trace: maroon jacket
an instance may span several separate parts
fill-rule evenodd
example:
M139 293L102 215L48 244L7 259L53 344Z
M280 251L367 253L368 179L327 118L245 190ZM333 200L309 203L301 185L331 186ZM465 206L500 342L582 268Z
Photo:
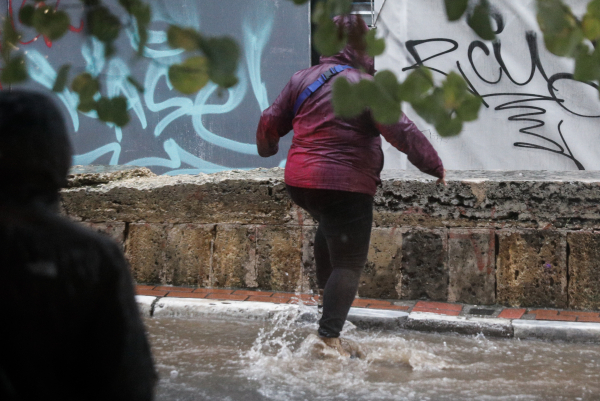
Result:
M404 114L398 123L391 125L376 124L368 111L356 118L346 120L335 117L331 102L332 83L338 76L332 78L305 100L294 117L293 108L297 98L304 89L318 79L320 75L335 65L363 66L366 71L373 73L372 59L357 60L357 54L348 46L343 51L332 57L322 57L319 65L296 72L273 104L262 113L257 131L258 153L265 158L277 153L279 139L293 129L294 134L285 169L285 181L288 185L305 188L339 190L374 195L380 180L379 175L383 166L383 157L380 134L397 149L407 154L409 161L422 171L439 178L443 177L443 165L436 151L425 137ZM372 79L371 75L356 69L348 69L338 74L355 83L364 78Z

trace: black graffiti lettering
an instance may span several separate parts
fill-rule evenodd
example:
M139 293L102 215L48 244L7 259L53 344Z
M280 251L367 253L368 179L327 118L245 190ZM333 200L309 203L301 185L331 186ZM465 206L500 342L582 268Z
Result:
M504 62L501 52L501 40L498 40L493 43L494 53L497 60L501 68L509 79L515 84L519 86L523 86L529 84L535 75L536 69L538 70L547 82L549 80L541 62L539 55L539 51L537 41L537 34L531 30L526 33L526 40L529 50L531 62L531 71L529 79L527 81L520 83L513 79Z
M526 98L505 103L500 105L494 109L498 111L507 110L524 110L524 113L511 116L507 119L510 121L529 122L533 124L519 130L520 133L540 139L545 142L553 145L553 147L543 146L538 144L526 142L516 142L512 145L516 147L546 151L566 157L574 162L579 170L585 170L584 166L575 158L568 145L565 139L561 128L563 121L558 124L558 131L564 146L553 140L537 133L532 130L546 126L545 121L535 118L536 116L543 115L547 112L544 108L527 104L533 102L546 101L562 103L563 101L550 96L543 96L535 94L501 93L496 94L486 95L483 97L502 96L521 96Z
M543 95L527 93L499 93L481 94L476 88L463 69L460 62L456 61L458 70L467 83L470 92L481 99L485 107L490 107L486 100L493 97L518 97L518 100L512 100L495 107L496 111L519 111L507 118L509 121L530 123L525 127L518 131L531 138L536 138L539 143L525 142L514 142L514 147L540 150L563 156L573 161L579 170L585 170L584 166L577 159L573 154L566 141L562 130L563 120L558 125L559 142L536 132L547 124L538 117L547 113L547 109L536 104L540 102L548 102L555 103L576 116L588 118L600 118L600 115L596 116L583 115L575 112L565 105L565 100L557 97L558 90L554 85L558 80L573 80L573 74L562 73L556 74L549 78L540 58L536 32L528 31L525 36L530 57L531 69L529 77L525 82L518 82L513 78L502 57L502 45L500 40L496 40L493 44L494 56L499 65L499 76L497 80L490 80L483 77L475 65L473 55L477 49L483 51L486 56L490 56L490 50L484 42L476 40L471 43L468 49L467 55L473 71L482 82L491 85L498 85L505 74L513 84L521 87L531 83L537 70L547 83L549 95ZM426 40L410 40L406 42L406 48L414 59L414 64L401 70L404 71L413 70L422 66L447 77L447 72L425 65L427 61L455 51L460 47L457 41L445 38L435 38ZM449 43L451 47L426 58L422 59L417 49L420 45L431 42L440 42ZM496 34L502 33L505 28L504 18L498 13L491 13L497 24ZM599 90L598 85L592 82L587 82L591 86Z
M496 10L492 10L490 14L491 17L495 20L497 28L494 32L497 35L501 34L504 30L505 26L504 18L501 14L501 13Z
M467 83L469 88L469 91L476 96L479 97L486 108L489 108L490 106L476 89L472 83L468 78L464 72L459 61L457 61L457 67L463 78Z
M440 38L434 38L436 39L418 40L410 40L406 42L406 47L409 53L411 54L416 63L408 67L402 69L402 71L406 71L415 69L421 66L425 66L427 68L431 70L439 73L445 76L448 74L437 69L430 67L424 65L425 62L434 58L456 51L459 47L458 42L450 39ZM431 42L446 42L452 44L451 48L441 52L435 54L423 60L421 58L416 48L420 45L425 43L429 43Z
M476 40L471 43L468 50L468 58L471 65L475 73L483 82L494 85L499 83L502 78L503 72L502 68L499 69L499 78L495 81L485 80L487 79L483 78L477 69L474 64L473 57L473 53L476 48L480 49L484 52L486 56L490 56L490 52L488 48L482 41Z
M548 90L553 99L557 100L557 103L564 109L569 112L579 117L588 118L600 118L600 115L590 116L592 115L585 115L577 113L569 109L562 101L558 101L559 100L556 95L557 90L553 84L560 80L569 80L579 82L573 78L573 74L567 73L559 73L552 76L548 81ZM599 90L600 90L598 85L593 82L581 82Z

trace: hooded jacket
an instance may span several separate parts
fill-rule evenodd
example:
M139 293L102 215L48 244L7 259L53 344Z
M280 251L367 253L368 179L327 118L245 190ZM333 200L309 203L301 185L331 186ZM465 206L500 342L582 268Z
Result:
M285 169L285 181L287 185L304 188L336 190L364 193L373 196L380 181L379 176L383 166L383 157L380 134L393 146L407 155L410 162L422 171L441 179L444 173L443 165L436 151L410 119L403 115L398 123L391 125L377 124L368 110L354 119L342 119L335 116L331 102L333 81L343 75L350 83L356 83L363 79L372 79L374 71L372 58L363 56L349 45L343 51L331 57L321 57L320 64L295 73L272 105L262 113L257 130L257 145L259 154L264 158L277 154L279 138L293 130L294 134ZM294 116L293 110L297 97L322 74L335 65L348 65L355 68L345 70L332 78L305 100ZM348 23L347 17L337 17L336 24Z

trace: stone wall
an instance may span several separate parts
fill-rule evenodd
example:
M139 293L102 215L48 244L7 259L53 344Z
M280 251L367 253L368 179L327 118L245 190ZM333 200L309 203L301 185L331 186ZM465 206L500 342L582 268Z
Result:
M360 283L359 296L372 298L415 299L514 306L596 309L600 306L600 172L505 172L453 171L448 173L448 187L439 186L428 176L410 171L390 171L382 174L382 185L375 196L374 223L368 262ZM306 292L315 289L315 272L312 243L316 227L314 221L292 203L286 194L282 169L262 169L193 176L155 176L146 169L115 169L87 175L81 169L74 171L70 187L62 192L64 213L99 231L105 232L122 244L136 281L146 283L207 287L224 287Z

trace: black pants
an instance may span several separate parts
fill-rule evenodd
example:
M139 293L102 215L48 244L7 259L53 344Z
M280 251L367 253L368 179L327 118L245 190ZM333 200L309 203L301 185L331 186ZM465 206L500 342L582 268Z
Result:
M319 322L319 335L326 337L339 337L348 313L357 292L361 272L367 260L373 216L373 197L366 194L342 191L302 188L287 186L288 192L295 203L304 209L319 223L314 243L314 248L318 288L324 289L323 314Z

